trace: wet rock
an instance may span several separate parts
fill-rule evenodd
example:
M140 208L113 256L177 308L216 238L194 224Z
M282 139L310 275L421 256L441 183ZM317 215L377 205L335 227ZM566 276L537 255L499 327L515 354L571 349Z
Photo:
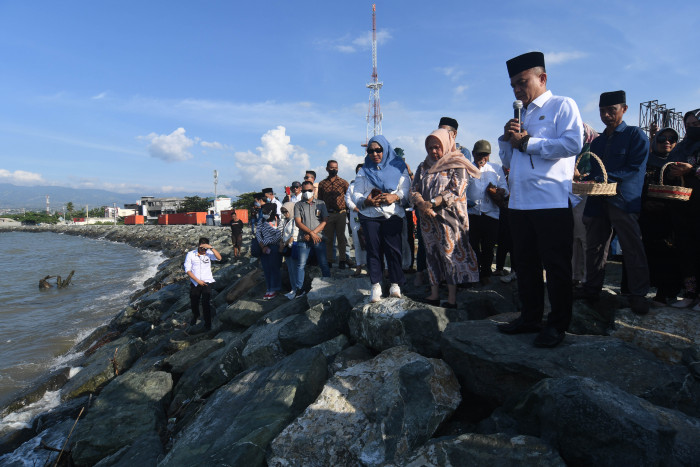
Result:
M683 352L687 349L700 349L700 313L685 309L670 308L651 309L648 315L640 316L633 313L628 309L621 310L616 314L614 330L610 332L612 336L633 344L651 352L660 359L670 363L681 363Z
M400 459L429 439L438 427L460 403L459 386L450 368L443 361L426 358L403 347L395 347L380 354L372 360L358 364L337 373L326 383L320 396L270 444L269 466L303 465L308 466L351 465L378 465Z
M144 353L145 345L141 339L124 336L100 348L84 362L83 368L64 385L61 390L61 400L66 400L98 391L101 387L114 378L117 374L126 371Z
M163 369L175 375L182 375L187 369L196 364L206 357L214 351L224 346L224 341L220 339L213 339L209 340L203 340L193 344L184 349L179 351L163 360Z
M104 458L94 466L96 467L133 467L137 466L142 467L155 467L164 454L162 445L157 433L152 432L143 437L136 440L130 445L124 447L110 456Z
M480 396L497 405L503 404L508 398L523 392L542 379L551 377L576 376L589 376L601 381L611 382L631 394L637 395L659 405L680 410L692 416L700 414L697 382L693 381L685 367L661 362L650 353L620 340L608 337L567 335L563 343L554 349L539 349L532 346L533 334L511 336L498 333L494 323L487 321L471 321L449 324L442 335L441 344L444 358L453 369L464 389Z
M134 305L138 308L148 308L148 307L161 310L166 310L182 296L182 295L187 293L187 289L181 284L171 284L147 295L141 297Z
M357 341L368 347L378 351L382 351L398 345L407 345L412 349L421 354L430 357L437 357L441 356L440 345L440 336L449 322L467 321L468 315L466 310L435 307L406 298L388 298L373 304L362 304L355 306L351 312L348 324L351 336Z
M317 304L301 314L296 315L279 330L278 336L281 347L286 353L290 354L299 349L319 344L339 335L348 333L347 321L352 307L346 297L341 295L333 299Z
M78 424L71 440L71 450L72 458L77 465L92 465L102 459L139 440L150 438L163 427L165 420L165 405L172 387L172 376L165 372L156 371L143 373L129 372L117 378L106 386L82 420Z
M303 349L270 367L252 369L238 376L230 383L216 391L209 399L196 418L176 439L172 448L160 465L165 466L206 465L239 465L249 467L264 465L264 453L270 441L317 397L325 381L326 373L326 361L319 349Z
M49 374L40 378L31 388L23 391L2 409L0 415L4 416L10 413L18 410L41 399L47 391L54 391L64 386L68 380L70 371L70 367L65 367L53 371Z
M145 321L141 321L133 324L125 330L124 334L134 337L144 338L149 334L153 327L153 324Z
M612 384L581 377L567 377L542 380L537 384L508 411L517 421L521 432L539 437L557 448L568 465L618 466L623 465L696 465L700 455L700 420L685 415L679 412L656 406L645 400L627 393Z
M75 420L82 409L87 408L91 400L91 396L84 396L70 400L50 409L46 412L42 413L35 418L33 422L32 427L35 433L39 433L61 422L66 419L70 419Z
M551 466L562 467L566 465L558 453L554 452L551 447L538 438L520 435L511 437L503 434L484 435L472 433L468 433L455 437L448 437L432 440L416 450L410 457L399 465L406 467L425 467L482 466L518 467L523 466L542 467ZM390 464L386 467L392 467L400 464Z

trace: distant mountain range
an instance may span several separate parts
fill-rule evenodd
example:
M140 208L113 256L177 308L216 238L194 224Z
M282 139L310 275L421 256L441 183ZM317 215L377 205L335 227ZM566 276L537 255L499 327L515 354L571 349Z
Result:
M76 208L84 208L86 204L92 209L101 206L112 206L114 202L118 207L122 207L126 204L133 204L143 196L168 197L179 197L190 196L211 197L214 193L118 193L100 189L82 189L54 186L18 186L6 183L0 183L0 210L13 209L44 210L46 206L46 196L49 195L50 207L52 211L61 210L68 202L72 202Z

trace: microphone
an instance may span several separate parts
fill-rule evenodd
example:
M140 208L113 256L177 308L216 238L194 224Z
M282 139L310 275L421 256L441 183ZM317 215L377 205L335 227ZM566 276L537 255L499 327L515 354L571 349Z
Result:
M518 100L517 100L513 102L514 116L514 120L515 118L518 122L518 123L522 124L521 119L521 111L523 107L523 105L522 101ZM521 127L521 133L522 131L522 125Z

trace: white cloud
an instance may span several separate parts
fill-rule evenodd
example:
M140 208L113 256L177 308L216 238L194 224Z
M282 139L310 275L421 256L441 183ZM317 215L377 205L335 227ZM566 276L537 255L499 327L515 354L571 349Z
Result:
M445 76L453 81L459 80L465 73L464 71L459 69L455 67L445 67L441 68L438 68L438 71Z
M106 92L102 92L92 97L91 99L95 100L99 100L105 98L107 94Z
M460 85L455 88L455 95L461 95L470 87L467 85Z
M203 141L199 144L204 147L213 149L217 149L221 150L224 149L224 145L218 142L211 142Z
M6 183L10 183L20 185L28 184L35 185L39 183L46 183L41 174L20 170L11 171L4 169L0 169L0 180Z
M192 147L199 139L190 139L185 134L185 129L180 127L168 135L159 135L155 133L151 133L144 137L140 137L140 139L145 139L150 141L148 149L151 156L157 158L170 162L188 160L194 156L187 150Z
M281 193L283 187L289 184L294 180L301 178L305 170L310 166L309 155L300 148L291 144L291 138L286 133L285 127L279 126L266 132L261 138L262 146L256 147L256 152L250 151L235 153L236 166L238 170L238 181L231 182L228 187L240 189L244 188L243 191L256 191L266 187L273 187L276 193Z
M550 65L559 64L578 59L586 57L588 54L584 52L576 51L571 52L555 52L545 53L545 64Z
M353 53L362 50L370 49L372 45L372 31L368 31L351 40L348 36L334 40L322 41L321 44L329 44L337 50L343 53ZM391 33L386 30L377 30L377 44L381 45L392 39Z

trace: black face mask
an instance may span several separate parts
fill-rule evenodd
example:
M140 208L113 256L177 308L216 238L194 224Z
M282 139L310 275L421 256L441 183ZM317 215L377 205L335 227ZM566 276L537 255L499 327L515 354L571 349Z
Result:
M691 140L694 141L700 141L700 127L688 127L686 130L686 137Z
M334 177L338 174L338 170L331 170L329 169L327 170L330 177Z

